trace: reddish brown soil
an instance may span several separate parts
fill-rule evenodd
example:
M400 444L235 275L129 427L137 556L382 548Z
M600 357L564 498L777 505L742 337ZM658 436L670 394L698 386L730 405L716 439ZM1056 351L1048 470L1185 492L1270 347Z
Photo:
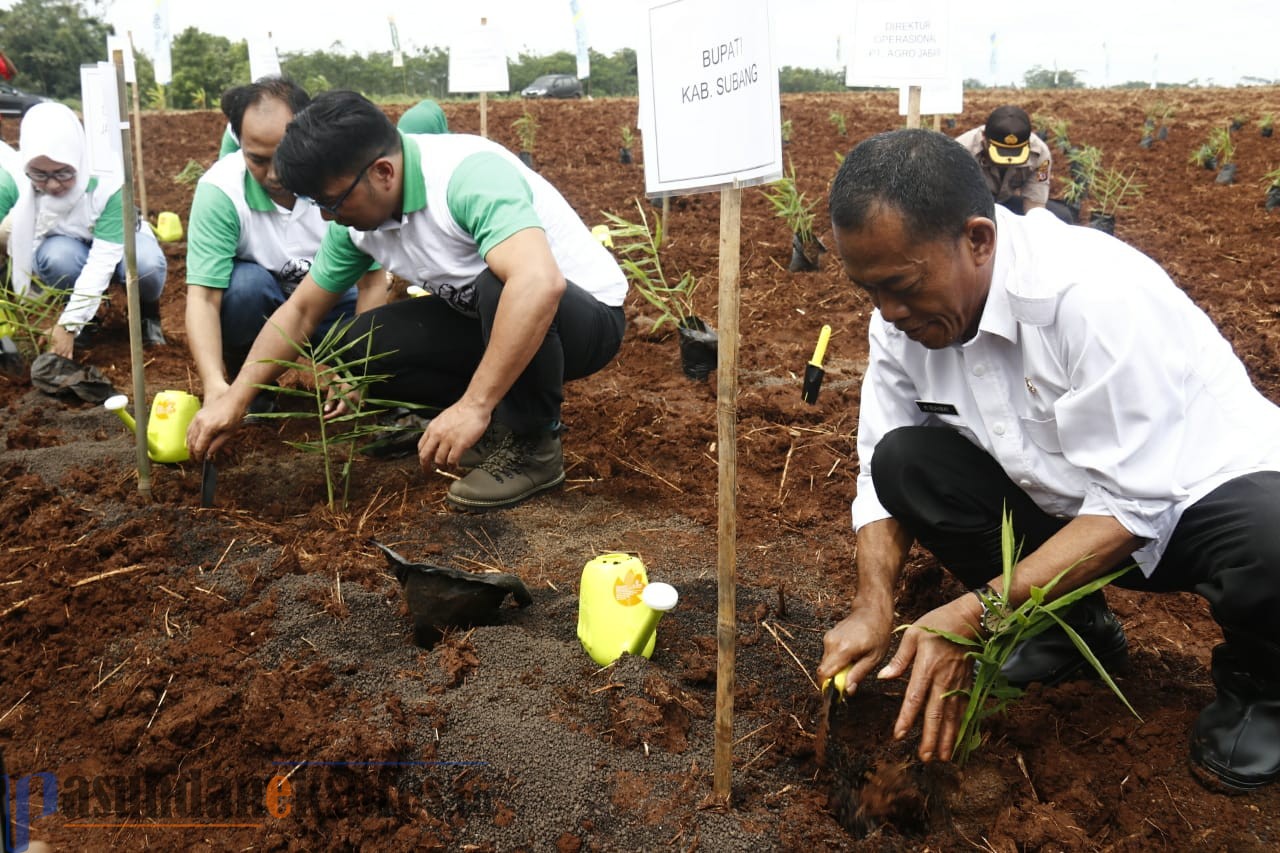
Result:
M566 488L511 510L477 517L448 511L441 500L448 481L406 460L360 462L345 511L326 510L320 461L281 444L301 427L247 426L223 461L215 509L200 510L198 466L155 466L153 501L137 495L132 442L112 415L1 379L0 521L0 739L12 776L49 771L60 781L60 811L35 821L35 832L65 849L315 850L700 849L1273 850L1280 846L1280 788L1235 798L1203 790L1186 770L1186 731L1213 694L1205 664L1220 634L1198 597L1110 594L1134 650L1118 682L1143 719L1138 721L1096 683L1034 691L990 727L990 740L964 769L914 763L911 745L888 742L901 684L870 687L835 712L825 769L813 755L819 700L808 676L819 659L822 633L842 615L855 573L848 512L857 463L854 440L868 305L844 280L832 252L816 274L787 274L791 238L757 189L743 195L737 505L738 619L733 797L728 811L704 807L712 780L716 653L716 385L684 379L672 336L649 337L646 306L630 298L631 334L614 365L567 391ZM1117 234L1156 258L1221 327L1266 395L1280 401L1278 214L1265 214L1260 176L1280 164L1280 139L1262 139L1252 125L1237 133L1238 184L1216 187L1211 173L1188 165L1189 152L1230 115L1277 112L1277 89L973 94L951 134L976 124L1004 98L1019 97L1029 111L1070 120L1073 141L1101 146L1109 161L1136 168L1146 196L1120 218ZM536 164L592 225L608 210L632 218L642 167L618 164L619 127L635 124L635 100L529 104L540 122ZM577 580L586 561L607 550L633 551L683 598L661 625L657 653L598 670L575 640ZM406 608L371 535L417 560L518 573L534 593L534 605L423 651L412 646ZM795 127L787 154L825 223L825 190L841 153L865 135L900 125L894 94L786 96L782 113ZM223 122L213 112L144 116L148 210L188 213L191 189L171 180L190 159L212 163ZM665 266L701 277L700 311L715 324L719 197L712 193L673 200ZM183 345L183 243L172 245L163 314L171 346L147 352L148 388L198 391ZM85 355L121 389L131 388L123 299L115 299L98 342ZM899 614L906 621L958 592L928 557L916 558L904 579ZM822 323L835 327L820 404L801 403L798 381ZM1139 149L1142 118L1159 97L1175 109L1169 141ZM492 136L514 147L512 124L525 104L495 102L487 120ZM454 131L478 131L476 104L445 105ZM289 775L289 813L265 783ZM112 785L152 791L150 806ZM843 138L829 118L837 110L849 121Z

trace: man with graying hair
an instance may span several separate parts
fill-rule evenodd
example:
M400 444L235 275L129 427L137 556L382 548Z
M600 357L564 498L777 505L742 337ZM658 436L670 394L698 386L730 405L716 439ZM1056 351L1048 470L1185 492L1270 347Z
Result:
M290 125L276 152L275 167L283 186L315 203L332 221L311 270L270 322L294 340L307 336L317 321L375 262L432 295L399 301L360 315L347 332L346 343L368 339L377 373L391 375L369 389L372 396L438 410L417 443L424 473L446 464L471 469L451 485L445 498L454 507L476 511L508 506L561 484L565 478L560 433L564 382L596 373L612 360L623 340L626 279L620 267L554 187L503 147L480 137L463 134L408 134L398 131L378 107L354 92L334 91L319 95ZM187 437L196 459L222 444L257 384L280 373L278 366L247 364L217 407L201 410ZM274 330L263 330L249 354L249 363L265 357L290 358L293 352Z
M242 368L251 345L270 317L308 272L328 225L317 206L296 196L281 185L272 167L275 150L293 116L311 101L305 90L287 78L266 77L229 91L222 99L229 122L242 146L219 159L197 182L188 229L186 324L189 348L201 379L206 406L222 395ZM318 328L319 332L386 301L386 275L375 271L365 278L358 289L350 292L326 313ZM251 405L251 414L267 412L274 406L274 394L259 394Z
M830 205L834 234L847 277L875 306L869 324L870 356L861 391L858 436L860 471L852 513L857 542L857 582L850 613L826 634L819 677L846 671L848 693L873 673L887 653L895 622L893 592L912 542L916 540L971 590L1002 589L1001 516L1006 507L1022 549L1007 597L1015 608L1069 567L1048 598L1058 597L1116 569L1138 564L1114 583L1139 592L1193 592L1205 598L1224 635L1210 663L1216 699L1199 713L1190 736L1191 767L1198 779L1214 788L1251 791L1280 777L1280 470L1280 409L1256 391L1231 347L1208 318L1149 257L1101 232L1065 225L1043 210L1017 216L995 205L974 159L956 142L932 131L904 130L874 136L850 152L831 186ZM986 634L984 597L966 593L917 618L877 678L911 677L893 733L901 740L921 716L921 759L950 757L963 707L956 693L974 674L963 647L927 629L978 639ZM1058 626L1019 645L1003 669L1011 684L1055 684L1092 671L1065 632ZM1074 603L1062 617L1109 669L1124 663L1128 642L1100 590Z

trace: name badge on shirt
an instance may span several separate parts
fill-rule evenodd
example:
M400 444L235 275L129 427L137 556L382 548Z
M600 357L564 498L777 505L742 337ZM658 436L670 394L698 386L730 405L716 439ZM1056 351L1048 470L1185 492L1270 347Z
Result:
M954 405L947 403L918 400L914 402L922 413L930 414L958 415L958 411Z

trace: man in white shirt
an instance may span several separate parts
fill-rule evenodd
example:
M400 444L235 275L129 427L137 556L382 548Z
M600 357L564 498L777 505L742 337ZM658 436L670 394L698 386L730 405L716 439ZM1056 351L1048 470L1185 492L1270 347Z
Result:
M332 224L309 272L270 322L294 336L304 333L375 263L430 292L431 296L397 301L360 316L349 331L348 343L370 334L377 372L391 376L369 391L376 397L439 410L418 442L418 456L425 473L447 464L472 469L450 486L445 500L463 510L487 510L511 505L564 483L560 414L565 381L589 376L609 364L622 344L627 283L621 268L555 188L501 145L467 134L404 134L375 105L354 92L330 91L319 96L294 119L277 150L274 165L282 183L300 196L311 196ZM203 408L189 427L188 446L196 459L217 448L236 425L255 384L271 380L281 369L257 360L292 356L276 335L263 330L248 356L249 362L217 406Z
M1207 599L1226 641L1214 650L1211 672L1218 696L1199 716L1191 736L1192 767L1203 782L1246 791L1280 778L1280 471L1280 409L1257 392L1225 338L1152 260L1100 232L1066 226L1042 211L1018 217L995 206L974 159L957 143L929 130L882 133L852 150L833 183L829 205L837 244L849 279L871 299L870 354L861 394L858 445L861 469L852 510L857 539L857 590L850 614L826 635L819 677L848 670L849 691L870 674L887 652L894 623L893 590L914 539L970 588L1000 588L1000 529L1006 505L1022 549L1008 597L1015 607L1079 560L1050 593L1055 598L1134 561L1138 567L1115 582L1136 591L1194 591ZM949 758L963 708L952 692L972 676L963 648L924 627L973 638L982 634L983 599L967 593L915 620L879 679L912 674L894 732L901 739L922 715L921 759ZM1012 684L1055 683L1086 673L1088 667L1062 629L1053 629L1020 646L1003 670ZM1074 604L1064 617L1107 666L1123 662L1127 641L1099 592Z

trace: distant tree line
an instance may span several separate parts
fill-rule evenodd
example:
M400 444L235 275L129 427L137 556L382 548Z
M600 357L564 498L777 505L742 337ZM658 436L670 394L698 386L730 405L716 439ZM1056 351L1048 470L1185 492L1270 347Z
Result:
M114 29L86 7L96 8L103 0L20 0L7 10L0 9L0 48L18 68L15 86L62 100L78 101L80 94L80 65L104 58L106 37ZM335 88L353 89L376 101L456 97L447 93L448 50L429 47L403 56L403 67L393 68L391 51L352 55L335 49L286 53L281 56L281 70L312 93ZM156 85L152 59L140 52L135 53L138 83L148 107L217 108L223 90L249 80L248 43L205 33L192 26L175 36L171 44L172 82L162 89ZM585 90L593 96L636 96L639 90L635 50L626 47L609 55L590 50L591 74ZM575 53L563 51L543 56L522 53L508 65L512 93L518 92L543 73L576 71ZM845 92L844 72L782 66L779 73L781 92ZM1077 71L1049 70L1036 65L1022 76L1027 89L1071 89L1085 87ZM965 89L987 89L979 80L964 80ZM1122 87L1139 88L1150 84L1131 80Z

